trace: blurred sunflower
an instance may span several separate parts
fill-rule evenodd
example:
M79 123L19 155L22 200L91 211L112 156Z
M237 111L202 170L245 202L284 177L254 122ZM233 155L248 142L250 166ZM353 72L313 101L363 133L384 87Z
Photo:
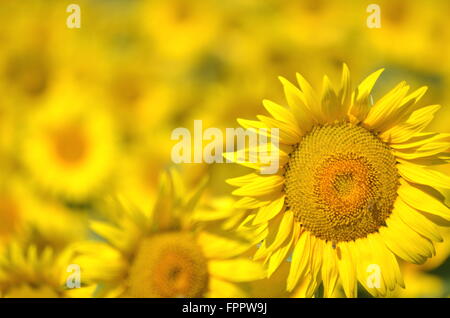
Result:
M21 160L36 182L47 191L70 200L79 201L84 200L98 193L111 176L116 159L118 139L114 123L109 114L98 107L88 107L92 103L83 101L73 95L60 93L59 97L51 99L45 106L29 114L28 123L22 136ZM85 103L83 107L79 105Z
M33 245L21 245L16 242L12 242L3 252L0 256L0 296L8 298L53 298L76 297L83 297L88 296L91 291L90 288L82 288L68 289L65 285L69 277L68 268L71 255L71 249L66 249L59 253L55 253L52 249L48 247L42 250Z
M436 224L449 224L450 212L440 191L450 188L450 177L427 167L450 162L446 152L450 146L450 134L422 132L440 106L434 105L423 107L416 104L426 91L426 86L408 94L409 86L402 82L371 106L370 93L382 70L372 73L352 92L348 67L344 64L341 85L336 93L327 76L324 77L323 93L319 96L301 75L297 74L300 89L281 77L289 108L265 100L263 104L273 117L258 116L259 121L237 120L245 128L279 128L279 172L270 176L254 173L228 180L229 184L240 187L232 193L243 198L238 202L239 206L253 209L240 227L260 227L263 241L254 258L268 261L268 275L272 274L291 253L291 267L287 280L287 290L293 290L299 281L305 284L304 296L313 296L323 283L324 296L332 295L338 280L349 298L357 295L357 280L374 296L386 295L404 284L396 256L418 265L435 254L434 242L443 240ZM381 270L381 287L371 289L367 284L369 264L377 264ZM264 164L243 163L259 171ZM259 149L260 156L267 156L267 146ZM228 159L235 160L237 153L226 153ZM252 149L240 149L238 153L248 153Z
M37 1L26 5L9 1L3 3L0 16L4 24L1 35L2 41L2 51L0 55L0 86L9 92L5 97L18 103L13 107L29 108L46 95L56 81L59 66L60 50L56 49L54 43L50 45L55 29L55 22L60 22L53 19L53 8L47 2ZM61 7L63 13L64 7ZM60 43L56 44L61 47Z
M192 217L195 206L200 194L200 189L190 192L186 191L177 173L173 172L169 176L165 175L161 184L161 194L150 213L137 209L113 207L107 210L108 222L93 221L91 226L94 232L107 241L80 243L74 262L81 265L84 279L88 282L99 283L96 296L149 297L245 297L245 286L240 283L264 278L265 273L260 264L238 256L251 247L247 241L222 232L207 230L202 222L198 222Z

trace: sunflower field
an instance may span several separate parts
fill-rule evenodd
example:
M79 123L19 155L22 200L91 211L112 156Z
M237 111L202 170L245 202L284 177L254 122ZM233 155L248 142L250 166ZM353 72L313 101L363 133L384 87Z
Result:
M16 298L97 298L101 297L164 298L261 298L362 297L424 298L450 297L450 38L450 2L446 0L225 0L28 0L24 1L2 0L0 8L0 296ZM237 143L229 131L256 131L258 140L267 140L255 146ZM180 130L190 139L182 148ZM264 173L269 163L276 169L270 173ZM206 158L204 151L214 153L213 160Z

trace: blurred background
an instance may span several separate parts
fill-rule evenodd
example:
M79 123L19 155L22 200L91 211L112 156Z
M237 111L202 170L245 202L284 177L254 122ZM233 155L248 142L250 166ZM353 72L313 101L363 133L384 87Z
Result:
M108 195L121 194L143 209L149 209L153 202L160 172L173 165L170 158L171 148L175 142L170 140L171 131L178 127L192 128L194 119L203 119L203 127L237 127L236 118L253 118L262 111L261 100L268 98L283 104L283 91L277 77L282 76L294 81L296 72L300 72L319 90L323 73L338 81L343 61L349 65L354 85L379 67L387 68L375 88L374 99L404 79L415 89L423 85L430 87L422 103L443 105L430 129L450 132L450 27L450 2L446 0L421 1L411 0L364 1L312 0L165 0L17 1L1 0L0 9L0 249L13 240L32 242L38 246L50 246L56 250L91 236L86 220L97 212L98 202ZM399 297L450 296L450 242L439 244L437 256L423 266L405 267L405 281L410 287ZM232 193L224 180L241 174L244 168L228 164L192 164L178 166L186 182L193 185L205 176L210 178L206 196L223 196ZM69 29L66 25L67 5L77 3L81 9L81 28ZM373 2L381 7L381 28L370 29L367 25L367 8Z

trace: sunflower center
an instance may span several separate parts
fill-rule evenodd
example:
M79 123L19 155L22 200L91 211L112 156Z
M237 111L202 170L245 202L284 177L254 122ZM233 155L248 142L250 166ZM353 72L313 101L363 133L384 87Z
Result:
M399 184L395 158L388 147L375 136L364 128L347 123L336 124L315 127L309 134L305 136L292 153L286 168L285 181L286 202L304 228L317 237L332 242L349 241L365 237L369 234L378 231L390 214L396 197Z
M81 129L74 124L53 131L51 136L53 143L53 147L57 157L64 163L70 165L78 164L84 159L87 152L87 142L85 134L80 130Z
M192 233L176 232L169 232L148 237L142 241L130 270L129 279L129 288L127 294L132 297L202 297L206 290L208 282L207 264L200 248L195 241Z

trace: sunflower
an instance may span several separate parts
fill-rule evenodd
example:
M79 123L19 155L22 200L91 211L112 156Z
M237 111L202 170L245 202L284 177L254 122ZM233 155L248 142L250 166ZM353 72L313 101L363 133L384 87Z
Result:
M93 291L89 288L71 288L76 286L68 286L67 282L72 279L70 275L73 271L70 262L72 250L69 248L57 253L51 248L47 247L41 250L34 245L23 245L13 241L0 255L0 296L8 298L50 298L73 297L84 297Z
M232 193L242 197L236 204L251 210L240 227L255 227L260 229L262 243L255 255L255 259L264 259L268 264L268 275L272 274L289 255L291 261L290 271L287 279L287 289L292 290L301 282L306 297L313 296L322 284L325 297L331 295L338 284L342 286L347 297L356 297L358 280L374 297L386 295L404 284L398 262L398 257L413 264L422 264L435 253L434 243L442 240L437 226L448 224L450 212L442 193L450 187L450 178L428 166L449 163L450 135L423 131L441 106L419 106L418 102L427 90L424 86L408 94L409 86L403 81L372 105L371 90L383 70L378 70L369 76L352 92L348 67L344 63L341 84L337 91L331 86L328 76L324 77L322 94L318 95L301 75L296 74L300 89L281 77L289 108L266 100L263 104L272 117L258 116L259 121L237 119L244 128L268 128L279 129L279 171L274 175L261 174L262 163L251 164L257 172L227 180L229 184L239 187ZM379 269L380 285L372 289L368 279L374 267ZM224 154L228 159L235 160L238 151ZM267 155L267 145L260 149L260 159Z
M80 265L82 272L82 278L85 282L99 284L95 296L151 298L166 297L242 297L246 295L246 282L264 278L265 273L260 263L253 262L250 258L236 257L251 247L247 241L236 236L231 237L224 231L211 231L205 228L205 222L200 222L192 217L195 205L199 197L200 187L191 193L185 190L177 173L173 171L161 179L161 192L151 212L127 207L125 203L107 204L106 221L93 221L90 228L106 242L93 241L80 243L76 248L78 252L73 262Z
M47 192L72 201L83 201L94 195L103 189L111 177L116 159L118 137L114 122L109 114L99 107L88 107L89 103L76 96L74 92L60 91L60 95L51 98L41 107L35 111L30 113L23 133L21 137L22 142L20 158L26 169L36 183Z

